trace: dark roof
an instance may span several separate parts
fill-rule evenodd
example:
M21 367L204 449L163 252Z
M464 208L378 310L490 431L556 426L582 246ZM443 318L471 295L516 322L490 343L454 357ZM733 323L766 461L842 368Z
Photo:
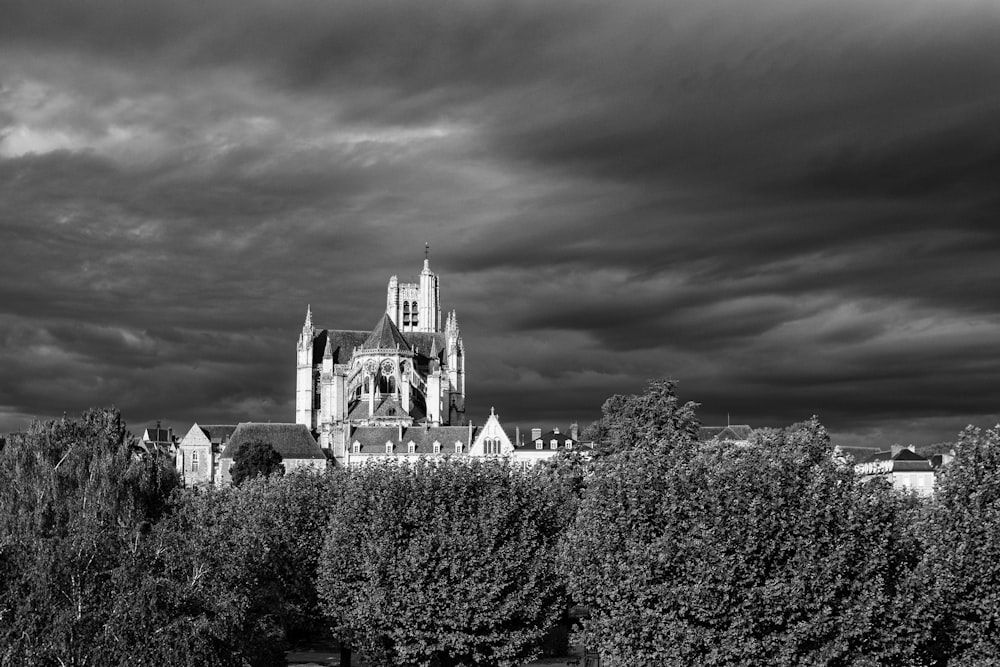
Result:
M445 334L438 332L407 332L402 334L411 346L421 355L428 358L435 357L440 357L441 353L445 348Z
M930 461L927 457L922 456L911 450L904 448L893 454L892 450L888 450L878 451L871 455L865 462L886 461L890 460L895 461Z
M151 442L171 442L170 431L167 429L153 427L145 429L144 435L148 435Z
M409 350L409 344L400 332L387 313L383 314L369 336L362 345L364 349L400 349Z
M225 442L230 439L233 433L236 429L238 425L204 425L198 424L199 428L203 431L208 439L214 444L219 444Z
M232 458L241 445L252 440L259 440L269 444L285 459L325 459L326 457L307 427L301 424L283 423L262 423L247 422L237 425L229 443L220 458Z
M322 329L317 332L313 340L313 365L322 364L328 345L334 364L344 364L350 361L355 349L370 346L366 345L369 339L378 332L374 331ZM391 343L387 348L394 349L398 341L401 349L415 349L419 355L425 357L438 356L445 347L445 338L442 332L400 332L389 319L389 323L399 336L399 341L390 331L388 335ZM385 314L379 324L389 317ZM436 355L430 354L436 346Z
M557 433L553 430L539 436L538 438L531 438L529 433L522 443L514 443L515 450L536 450L536 440L543 440L543 449L550 449L552 439L557 440L557 449L564 449L568 441L574 445L579 442L574 439L567 433L562 432Z
M334 364L345 364L351 359L354 349L363 345L370 332L366 331L346 330L324 330L318 332L313 340L313 364L321 364L328 345L329 345Z
M722 441L744 441L749 439L753 430L749 425L731 425L727 426L703 426L699 428L698 437L698 441L708 441L716 438Z
M875 448L867 447L845 446L838 446L837 448L842 455L850 455L855 461L860 462L869 460L874 454L879 451Z
M385 442L390 441L394 444L394 454L407 454L407 444L412 440L415 446L415 454L432 454L434 440L441 444L441 453L454 452L454 443L460 440L463 444L463 452L467 452L482 427L474 427L472 431L472 441L469 440L469 426L451 426L429 427L420 426L406 427L402 428L402 439L398 427L370 427L362 426L351 430L347 446L352 447L355 440L361 444L360 454L385 454Z

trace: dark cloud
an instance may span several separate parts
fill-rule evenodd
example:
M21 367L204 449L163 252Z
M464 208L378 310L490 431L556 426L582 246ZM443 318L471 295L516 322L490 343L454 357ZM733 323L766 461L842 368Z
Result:
M19 427L27 419L116 402L134 422L165 418L183 429L193 420L289 419L292 411L292 348L307 302L322 327L367 328L379 317L387 276L414 277L428 240L446 308L457 310L469 353L469 405L476 420L493 404L506 422L526 427L591 421L611 393L640 391L648 377L674 376L707 419L783 425L818 413L842 441L945 440L966 422L996 420L998 311L990 288L997 276L1000 149L994 130L1000 106L1000 52L994 47L1000 14L989 2L696 3L692 2L568 3L244 2L237 13L224 2L0 2L0 430Z

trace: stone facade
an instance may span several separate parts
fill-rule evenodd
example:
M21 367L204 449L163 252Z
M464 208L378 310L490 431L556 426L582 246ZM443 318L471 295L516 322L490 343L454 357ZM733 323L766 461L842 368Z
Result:
M175 459L176 468L184 485L189 486L201 484L218 484L218 475L219 459L229 442L238 425L200 425L195 423L180 441Z
M426 259L418 283L401 283L395 275L388 282L386 309L371 330L320 329L314 326L310 307L297 343L296 420L317 435L320 446L333 452L338 460L346 462L355 429L362 428L452 427L465 425L465 351L455 312L451 311L441 326L440 289L439 280Z

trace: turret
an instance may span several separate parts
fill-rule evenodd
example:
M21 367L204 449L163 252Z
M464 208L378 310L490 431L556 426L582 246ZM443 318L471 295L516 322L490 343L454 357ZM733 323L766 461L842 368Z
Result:
M296 423L305 425L312 430L316 428L313 410L315 390L316 392L313 367L313 343L315 336L315 329L312 321L311 304L307 309L305 320L299 339L296 352L297 360L296 389Z

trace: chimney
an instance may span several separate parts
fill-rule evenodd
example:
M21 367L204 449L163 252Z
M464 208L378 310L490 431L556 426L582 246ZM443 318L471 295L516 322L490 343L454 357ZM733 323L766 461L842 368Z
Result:
M519 426L515 426L515 440L514 445L516 446L520 446L521 442L520 441L520 435Z
M579 438L579 433L578 424L575 422L571 423L569 433L570 438L574 441L577 441Z
M532 428L531 431L531 438L533 442L541 437L541 428Z
M560 433L560 431L558 427L556 427L553 429L553 433L557 435L561 434Z

